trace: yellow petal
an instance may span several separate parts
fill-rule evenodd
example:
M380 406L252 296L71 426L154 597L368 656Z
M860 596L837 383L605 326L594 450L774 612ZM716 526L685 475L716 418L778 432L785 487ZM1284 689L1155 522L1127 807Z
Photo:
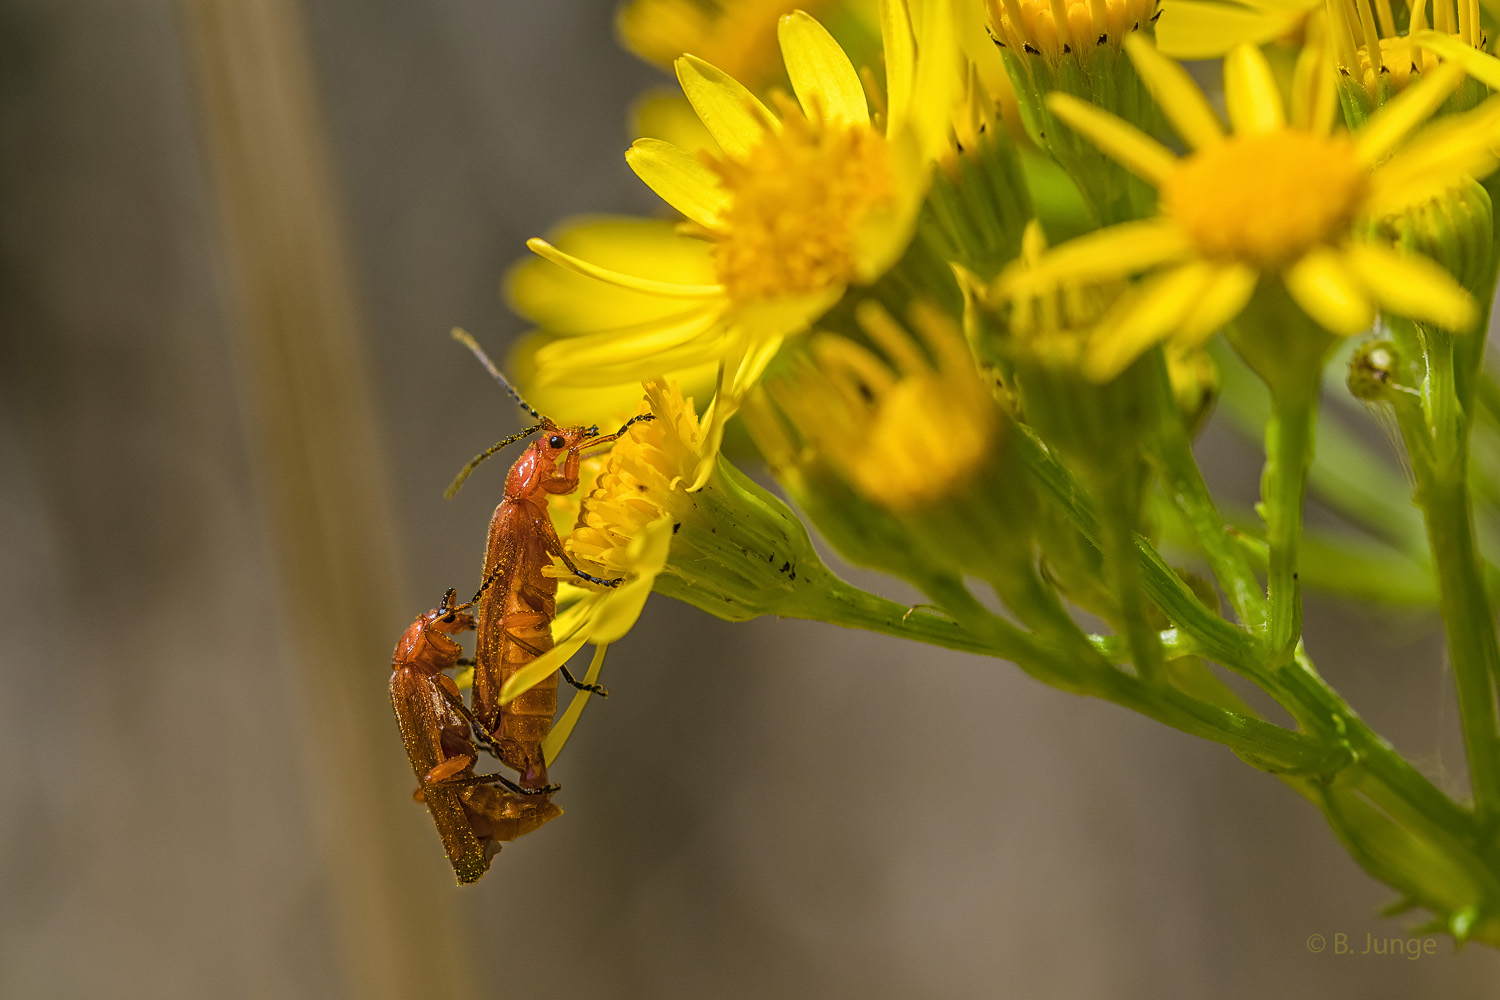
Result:
M887 135L895 135L905 128L912 103L916 54L909 11L905 0L880 0L881 33L885 59L888 115Z
M1053 92L1046 97L1047 107L1059 118L1133 172L1158 187L1176 166L1177 158L1165 147L1133 126L1093 105L1061 92Z
M1238 7L1226 3L1173 0L1163 11L1156 28L1157 46L1163 54L1180 59L1198 59L1217 58L1239 43L1259 44L1291 33L1303 18L1303 11L1289 12Z
M556 381L544 384L538 380L535 355L541 347L560 342L559 338L535 332L522 338L511 351L506 368L531 404L562 426L585 425L616 426L636 411L641 396L639 380L627 378L606 384L579 385L571 381L561 384ZM713 360L686 368L658 368L661 372L682 385L685 393L706 396L713 386L717 363Z
M696 365L712 359L720 348L724 336L719 312L715 307L695 310L634 326L557 340L539 347L535 356L538 380L542 385L565 381L575 386L612 385L623 381L636 382L659 371Z
M646 524L630 542L628 559L635 568L631 576L614 589L602 594L589 629L589 641L595 643L611 643L623 638L635 624L652 589L656 578L666 566L673 532L671 517L664 515Z
M1189 242L1178 226L1165 219L1157 218L1107 227L1060 245L1045 254L1033 265L1012 264L1001 275L1000 290L1003 295L1027 294L1052 288L1062 281L1114 278L1138 272L1171 260L1189 252Z
M1195 303L1182 318L1176 340L1184 346L1195 346L1219 331L1240 313L1255 291L1260 273L1253 267L1243 264L1219 265Z
M1377 167L1372 177L1366 212L1373 215L1391 214L1441 193L1467 175L1480 179L1496 168L1494 149L1500 145L1500 99L1493 99L1465 114L1445 116L1422 130L1405 148Z
M776 119L753 94L736 80L704 61L692 55L683 55L674 64L684 93L707 129L727 155L741 159L762 141L768 128L778 127Z
M1181 65L1162 56L1140 33L1131 32L1124 43L1131 60L1152 96L1180 136L1194 149L1200 149L1223 141L1223 131L1217 116L1198 87Z
M1270 132L1285 127L1285 115L1282 101L1275 77L1264 55L1254 45L1242 44L1233 48L1224 59L1223 72L1226 107L1236 134L1246 135Z
M1323 247L1309 252L1284 273L1283 280L1288 290L1305 313L1332 333L1343 336L1350 336L1367 330L1374 321L1374 305L1361 283L1338 252Z
M948 149L952 113L962 84L962 48L958 41L951 1L936 0L922 5L915 27L917 58L909 122L918 139L923 157L927 160L936 160Z
M1372 164L1383 158L1424 121L1446 100L1463 76L1463 69L1455 63L1444 63L1424 74L1418 82L1409 86L1380 109L1355 135L1355 152L1363 162Z
M800 105L809 119L841 122L853 125L869 126L869 115L862 83L847 55L823 26L808 14L800 10L780 17L777 30L786 70Z
M704 298L721 296L725 291L721 284L688 284L650 279L627 274L599 266L566 254L545 240L538 238L532 238L527 241L528 248L541 257L577 273L618 287L663 297L682 298Z
M684 302L604 283L529 254L509 270L504 283L507 300L516 312L555 333L579 333L632 324L682 311ZM581 217L565 221L548 234L549 241L568 254L611 269L627 268L640 277L700 284L715 279L715 269L707 242L679 235L670 221L619 217Z
M1302 47L1294 69L1291 99L1291 120L1293 128L1324 136L1330 132L1339 112L1338 96L1335 83L1336 73L1331 49L1319 39Z
M679 89L658 88L647 91L634 101L630 108L630 135L649 136L668 141L681 148L695 153L703 149L715 154L720 152L718 145Z
M1116 315L1105 322L1091 343L1084 359L1084 374L1096 381L1106 381L1116 376L1151 346L1176 332L1182 320L1194 306L1214 276L1215 266L1196 260L1149 280L1139 294L1123 302Z
M717 174L698 157L675 145L658 139L644 138L636 140L626 154L627 162L633 171L659 196L688 218L708 229L715 229L730 199Z
M567 661L587 640L587 632L583 631L565 640L516 672L503 684L498 701L501 706L505 705L549 676Z
M541 743L544 761L549 767L553 765L561 751L567 743L592 693L588 691L580 690L575 692L565 712L558 719ZM600 644L596 648L588 670L582 682L586 685L593 685L597 680L608 648L608 644Z
M1346 261L1385 310L1415 320L1434 323L1459 333L1472 329L1478 315L1474 300L1445 269L1424 256L1400 253L1393 248L1369 244L1353 244L1346 252Z
M1419 32L1411 37L1412 42L1421 47L1442 56L1445 60L1456 64L1471 76L1493 90L1500 90L1500 59L1471 47L1449 34L1430 30Z

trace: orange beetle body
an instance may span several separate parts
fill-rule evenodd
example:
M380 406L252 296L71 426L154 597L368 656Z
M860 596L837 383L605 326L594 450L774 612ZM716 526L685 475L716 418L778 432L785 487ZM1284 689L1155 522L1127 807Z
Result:
M597 429L580 427L559 428L544 420L542 435L516 461L507 477L504 496L491 518L483 575L495 582L479 602L477 650L473 692L474 713L498 743L504 763L518 771L522 787L535 788L547 785L547 772L540 745L550 730L557 706L558 673L553 673L502 708L499 703L500 688L517 671L553 647L551 625L556 613L557 579L544 574L555 556L565 558L563 547L547 512L547 497L577 490L581 449L598 441Z
M461 705L454 681L442 672L456 665L462 650L450 635L475 628L474 618L451 605L451 592L443 605L419 616L400 638L394 653L390 686L391 701L412 768L420 784L415 797L426 803L460 884L479 880L503 841L514 840L561 814L562 810L543 796L508 793L489 786L489 782L506 780L497 775L475 775L477 752L468 723L455 705Z

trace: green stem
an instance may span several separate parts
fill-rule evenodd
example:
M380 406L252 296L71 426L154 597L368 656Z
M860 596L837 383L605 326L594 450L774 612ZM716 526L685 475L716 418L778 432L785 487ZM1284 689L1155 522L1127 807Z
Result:
M1313 438L1318 388L1317 370L1302 382L1290 380L1273 386L1271 417L1266 428L1266 462L1262 479L1263 516L1266 522L1269 550L1267 639L1273 670L1289 662L1300 636L1302 624L1302 601L1297 565L1308 473L1313 455Z
M1153 685L1112 666L1097 654L1084 663L1069 649L1062 649L1022 630L986 609L956 580L939 581L929 595L974 634L984 636L997 646L1017 650L1011 659L1029 675L1052 686L1105 700L1132 710L1178 730L1226 746L1257 767L1281 774L1330 776L1349 763L1349 755L1343 747L1198 700L1167 685Z
M816 582L824 599L815 605L807 602L793 602L779 612L782 616L822 621L848 628L856 628L954 650L1011 659L1023 654L1025 648L1010 642L998 644L995 635L977 636L953 618L916 606L903 605L864 591L845 582L822 567Z
M1191 451L1191 444L1180 420L1165 423L1154 455L1158 469L1174 504L1181 513L1241 623L1248 629L1261 630L1265 626L1266 602L1252 566L1241 546L1231 534L1209 491Z
M1164 674L1163 652L1158 631L1149 623L1139 564L1134 547L1135 528L1139 518L1140 485L1133 465L1135 458L1131 456L1132 465L1103 476L1104 489L1112 492L1115 499L1106 509L1103 526L1103 555L1119 605L1123 628L1132 649L1132 658L1139 676L1149 682L1158 682Z
M1446 629L1448 650L1456 688L1476 810L1485 821L1500 819L1500 729L1497 725L1494 678L1500 667L1493 610L1488 600L1474 540L1473 514L1462 472L1451 469L1419 484L1419 502L1426 516L1439 587L1439 604Z
M1397 406L1396 411L1416 481L1415 500L1424 517L1438 584L1439 602L1455 684L1476 813L1491 829L1500 819L1500 727L1496 707L1496 686L1500 671L1500 655L1494 614L1485 585L1483 565L1477 550L1474 515L1468 483L1468 449L1474 402L1462 394L1465 382L1472 389L1478 373L1464 370L1479 363L1472 344L1461 344L1468 354L1460 358L1458 337L1477 337L1477 331L1456 335L1446 330L1401 322L1397 327L1409 343L1420 345L1425 366L1420 402Z
M1169 619L1198 642L1202 655L1240 670L1253 681L1264 673L1259 638L1211 612L1166 563L1148 540L1135 534L1134 543L1142 581L1148 596ZM1032 480L1046 500L1057 505L1069 523L1094 546L1102 550L1100 525L1088 498L1072 474L1025 425L1016 425L1013 443Z

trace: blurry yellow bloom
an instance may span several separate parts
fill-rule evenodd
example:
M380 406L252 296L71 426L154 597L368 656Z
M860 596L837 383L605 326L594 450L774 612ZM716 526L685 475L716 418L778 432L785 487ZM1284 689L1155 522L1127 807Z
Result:
M1298 35L1309 17L1323 8L1323 0L1162 0L1160 17L1156 30L1157 45L1162 53L1177 59L1203 59L1220 57L1239 44L1259 44Z
M873 8L874 4L864 0L746 0L630 0L619 7L615 23L623 44L642 59L669 68L680 56L691 53L756 91L778 75L776 25L778 18L799 9L817 16L827 7Z
M776 115L731 76L691 54L675 62L684 92L718 145L718 153L698 156L660 139L638 139L626 157L637 174L690 222L659 243L656 255L613 268L567 252L542 239L529 241L535 253L588 279L628 306L625 322L579 301L577 315L555 316L548 332L572 334L538 348L534 355L538 385L617 386L714 363L718 373L705 454L692 480L695 488L705 482L726 422L786 337L801 331L840 298L848 285L872 282L897 260L910 241L934 159L947 148L950 110L958 83L959 50L946 0L925 4L920 32L914 37L903 0L882 5L887 86L885 122L872 121L859 75L832 37L808 14L783 16L777 32L796 99L775 99Z
M858 323L882 353L877 354L844 337L819 333L808 346L808 362L790 377L770 384L771 396L813 448L862 496L883 508L900 513L928 507L963 490L993 454L1003 426L1002 416L990 390L977 373L971 354L956 326L933 308L914 307L912 320L918 339L914 339L878 304L865 300L856 310Z
M1500 140L1500 114L1493 105L1437 123L1392 153L1446 99L1462 74L1443 66L1387 104L1354 136L1332 133L1337 104L1326 53L1318 47L1303 49L1289 118L1266 59L1251 45L1236 47L1224 61L1226 103L1233 131L1226 136L1217 115L1183 69L1136 36L1125 43L1138 71L1191 152L1180 159L1149 136L1084 102L1056 93L1048 101L1055 114L1159 190L1158 217L1111 227L1059 246L1030 269L1014 268L1001 278L1007 294L1027 294L1065 279L1118 277L1147 270L1154 272L1094 346L1083 367L1096 380L1110 379L1153 343L1169 340L1186 347L1199 344L1242 312L1263 277L1278 279L1306 314L1334 334L1351 335L1371 326L1377 306L1410 318L1463 331L1477 315L1471 297L1431 260L1358 238L1356 224L1392 215L1469 175L1482 176L1496 166L1491 150Z

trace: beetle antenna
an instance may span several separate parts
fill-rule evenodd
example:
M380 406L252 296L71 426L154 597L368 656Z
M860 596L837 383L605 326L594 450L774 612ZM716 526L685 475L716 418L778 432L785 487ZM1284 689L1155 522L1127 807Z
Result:
M615 432L610 435L596 438L587 442L582 448L591 449L596 446L613 442L622 436L633 425L639 422L651 421L655 418L654 412L633 416Z
M537 420L545 419L542 414L525 401L514 386L508 381L470 334L460 328L454 328L451 332L452 338L469 349L492 376L518 404L524 410Z
M472 471L485 460L509 445L525 438L547 426L545 422L528 428L499 441L476 456L466 464L444 493L445 499L451 499L459 490Z

